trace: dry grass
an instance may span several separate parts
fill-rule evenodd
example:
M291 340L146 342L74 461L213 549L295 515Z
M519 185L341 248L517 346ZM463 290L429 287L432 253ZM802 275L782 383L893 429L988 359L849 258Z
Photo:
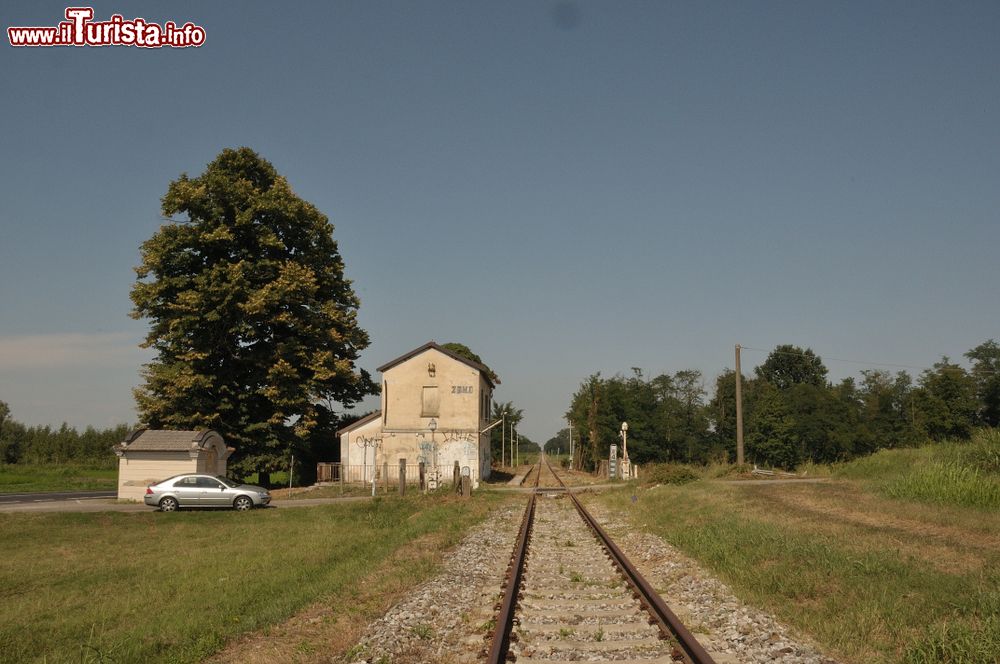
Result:
M296 664L316 664L336 660L356 644L368 624L401 600L413 586L429 578L442 559L444 551L454 543L454 537L443 533L433 533L416 539L374 567L355 584L339 593L322 598L282 623L241 637L228 645L219 653L207 661L216 664L269 664L273 662L292 662Z
M780 514L803 532L840 538L847 546L862 551L874 546L892 548L902 556L916 559L946 572L957 570L971 571L980 570L991 562L1000 548L1000 516L976 514L974 518L959 510L929 506L922 506L886 499L863 490L853 483L839 482L818 488L810 485L758 485L742 488L747 500L746 508L755 518L765 519L774 514Z
M970 664L1000 660L1000 542L1000 515L975 509L932 505L889 498L865 482L838 481L809 484L704 482L609 493L599 499L628 515L635 525L663 537L721 577L744 601L768 610L815 639L848 663L939 662Z

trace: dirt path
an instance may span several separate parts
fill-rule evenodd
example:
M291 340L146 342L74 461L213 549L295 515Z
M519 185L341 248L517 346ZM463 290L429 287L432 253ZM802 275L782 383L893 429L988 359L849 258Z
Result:
M936 568L947 571L957 569L966 570L980 568L1000 553L1000 523L995 515L984 515L980 528L970 528L968 524L957 526L949 524L950 514L948 510L884 499L843 484L836 484L819 492L812 487L788 487L784 489L752 491L750 505L765 515L779 513L815 530L836 531L864 538L865 530L880 538L891 537L899 550L924 560Z

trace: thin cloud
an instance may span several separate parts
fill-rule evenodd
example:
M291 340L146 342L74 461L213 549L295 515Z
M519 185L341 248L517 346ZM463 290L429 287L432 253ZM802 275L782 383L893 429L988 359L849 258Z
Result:
M35 369L137 365L148 360L149 351L138 348L141 339L129 332L108 332L104 333L77 333L0 336L0 369Z

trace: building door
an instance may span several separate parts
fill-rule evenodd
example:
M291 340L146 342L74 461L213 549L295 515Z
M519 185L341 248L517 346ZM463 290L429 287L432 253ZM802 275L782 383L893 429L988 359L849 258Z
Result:
M214 447L210 447L210 448L201 452L200 464L203 468L198 471L210 475L215 476L219 474L218 453Z

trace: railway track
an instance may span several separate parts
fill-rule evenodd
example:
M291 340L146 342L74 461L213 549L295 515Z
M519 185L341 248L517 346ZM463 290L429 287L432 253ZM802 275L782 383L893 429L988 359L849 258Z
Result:
M522 664L558 664L582 661L631 661L660 664L687 662L691 664L715 663L569 490L543 457L536 466L532 485L536 488L529 498L505 582L505 588L488 657L489 664L512 661Z

